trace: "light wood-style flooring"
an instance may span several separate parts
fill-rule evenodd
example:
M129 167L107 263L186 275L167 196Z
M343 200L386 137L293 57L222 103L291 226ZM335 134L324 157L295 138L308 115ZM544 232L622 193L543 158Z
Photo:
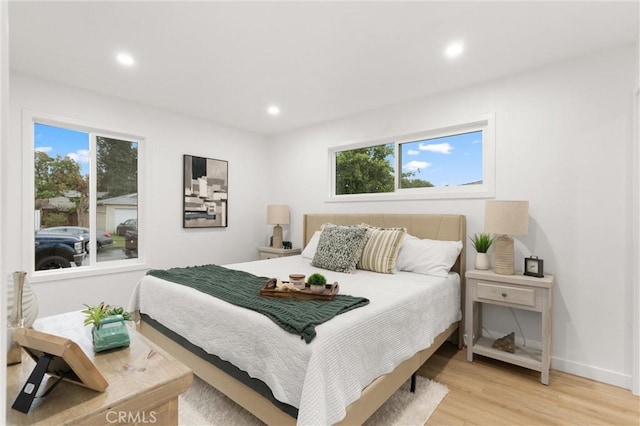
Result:
M474 363L466 362L466 349L459 351L456 346L447 342L421 368L418 373L448 386L449 392L428 421L428 425L640 425L640 399L628 390L552 370L550 374L550 382L547 386L540 384L540 373L480 356L474 356Z

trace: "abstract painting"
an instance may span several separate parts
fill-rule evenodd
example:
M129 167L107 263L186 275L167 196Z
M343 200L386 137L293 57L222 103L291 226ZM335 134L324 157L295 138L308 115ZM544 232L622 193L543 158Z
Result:
M228 219L227 215L228 209L228 161L193 156L184 154L184 165L183 228L227 227Z

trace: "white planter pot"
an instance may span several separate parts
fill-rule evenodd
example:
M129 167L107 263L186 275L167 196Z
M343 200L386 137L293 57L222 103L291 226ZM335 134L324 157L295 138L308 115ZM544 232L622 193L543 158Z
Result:
M325 289L325 285L310 285L310 291L313 293L320 293L324 292Z
M488 270L490 269L490 265L489 256L487 253L477 253L474 266L476 270Z

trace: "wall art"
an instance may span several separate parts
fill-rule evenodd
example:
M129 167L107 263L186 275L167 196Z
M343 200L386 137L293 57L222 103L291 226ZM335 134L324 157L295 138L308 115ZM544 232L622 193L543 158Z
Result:
M227 227L228 221L228 161L193 156L184 154L184 179L183 214L183 228Z

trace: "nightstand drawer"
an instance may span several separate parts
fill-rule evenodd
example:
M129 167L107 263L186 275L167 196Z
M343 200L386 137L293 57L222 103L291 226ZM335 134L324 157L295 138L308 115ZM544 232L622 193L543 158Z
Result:
M535 289L528 288L514 287L503 285L498 285L479 282L477 285L477 298L523 305L534 307L535 305Z

